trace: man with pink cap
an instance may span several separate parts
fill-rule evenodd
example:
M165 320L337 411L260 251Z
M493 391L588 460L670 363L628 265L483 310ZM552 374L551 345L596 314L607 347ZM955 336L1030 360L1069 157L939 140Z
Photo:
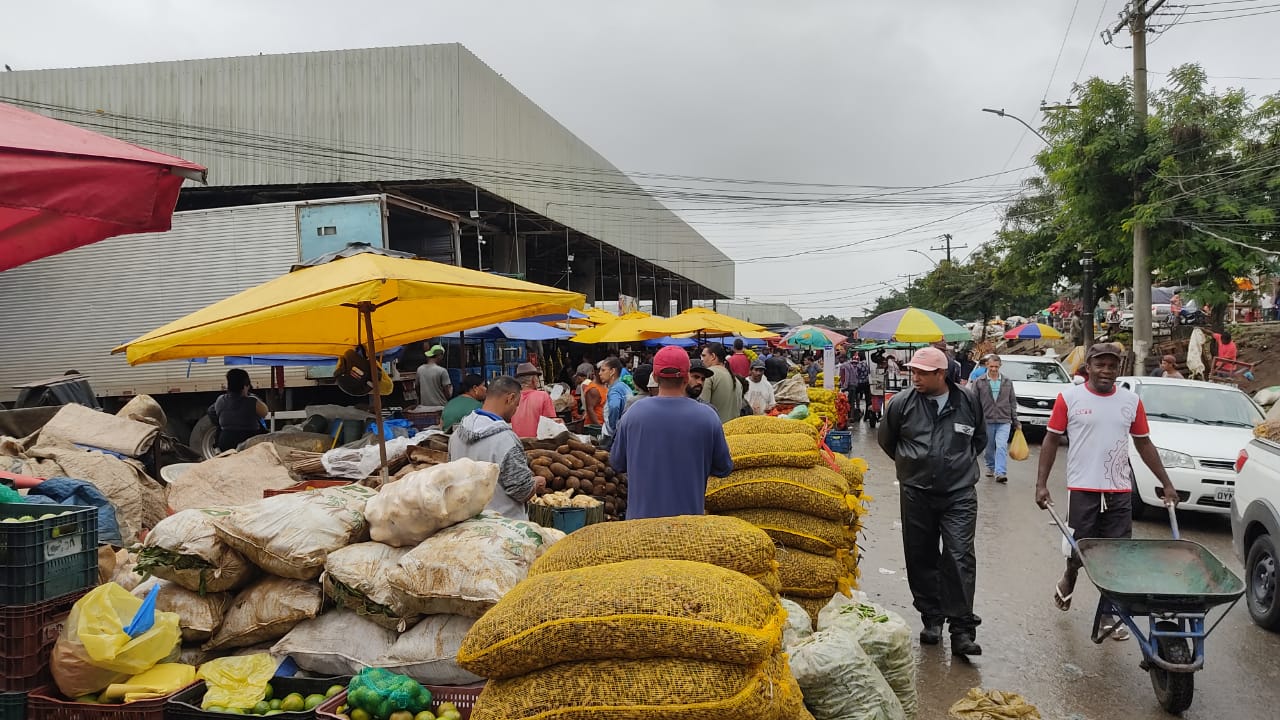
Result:
M950 360L943 351L929 346L917 351L907 366L912 370L912 388L898 394L885 406L883 419L878 431L878 443L895 463L900 490L903 541L909 585L923 624L921 644L939 644L945 620L950 624L952 655L967 657L983 653L976 640L976 629L982 620L973 612L976 583L975 537L978 507L976 487L980 475L976 459L985 451L987 436L984 414L977 399L966 388L958 386L949 378Z

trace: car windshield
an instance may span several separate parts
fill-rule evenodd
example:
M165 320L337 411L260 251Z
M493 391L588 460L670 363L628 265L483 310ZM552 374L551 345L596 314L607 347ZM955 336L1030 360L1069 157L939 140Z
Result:
M1264 419L1258 408L1244 393L1233 390L1200 387L1194 385L1143 383L1138 385L1138 393L1149 418L1164 421L1226 426L1253 427Z
M1061 366L1055 362L1039 362L1017 361L1003 359L1001 373L1008 378L1014 381L1049 383L1069 383L1070 379Z

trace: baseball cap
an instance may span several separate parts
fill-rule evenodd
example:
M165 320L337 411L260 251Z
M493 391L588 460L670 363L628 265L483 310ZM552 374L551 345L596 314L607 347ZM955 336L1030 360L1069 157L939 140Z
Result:
M439 355L444 355L445 351L441 344L436 344L429 349L426 354L429 357Z
M765 369L765 363L760 360L755 360L750 364L750 369Z
M691 364L687 353L681 348L673 346L668 346L660 349L653 358L651 377L676 378L686 377L689 373Z
M930 371L947 370L951 364L944 352L934 347L926 347L920 349L914 353L911 361L907 363L908 367L924 371Z
M1122 346L1117 343L1099 343L1090 346L1086 354L1086 362L1102 355L1112 355L1118 358L1123 358L1124 354L1124 350Z

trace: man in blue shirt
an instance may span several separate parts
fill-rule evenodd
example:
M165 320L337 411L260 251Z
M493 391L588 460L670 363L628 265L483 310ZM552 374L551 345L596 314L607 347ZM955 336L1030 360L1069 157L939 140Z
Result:
M598 381L609 386L606 396L605 415L601 432L603 445L608 448L615 437L618 426L632 393L630 389L622 379L624 368L619 358L615 356L611 356L599 362L597 369Z
M665 347L654 356L652 376L658 381L657 394L631 408L621 419L611 451L611 463L614 469L628 474L627 519L634 519L704 514L706 481L709 476L726 477L733 471L733 467L720 419L713 408L687 397L685 390L690 371L690 360L685 352L675 347Z

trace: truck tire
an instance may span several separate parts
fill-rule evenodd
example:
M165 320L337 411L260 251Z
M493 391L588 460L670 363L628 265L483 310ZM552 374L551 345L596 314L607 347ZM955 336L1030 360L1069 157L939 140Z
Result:
M206 459L214 457L219 451L216 445L217 437L217 427L209 417L203 415L192 429L188 446L199 455Z
M1245 566L1246 576L1246 595L1249 613L1256 624L1269 631L1280 631L1280 595L1277 591L1277 573L1280 563L1274 542L1270 535L1265 533L1255 538L1248 550Z

